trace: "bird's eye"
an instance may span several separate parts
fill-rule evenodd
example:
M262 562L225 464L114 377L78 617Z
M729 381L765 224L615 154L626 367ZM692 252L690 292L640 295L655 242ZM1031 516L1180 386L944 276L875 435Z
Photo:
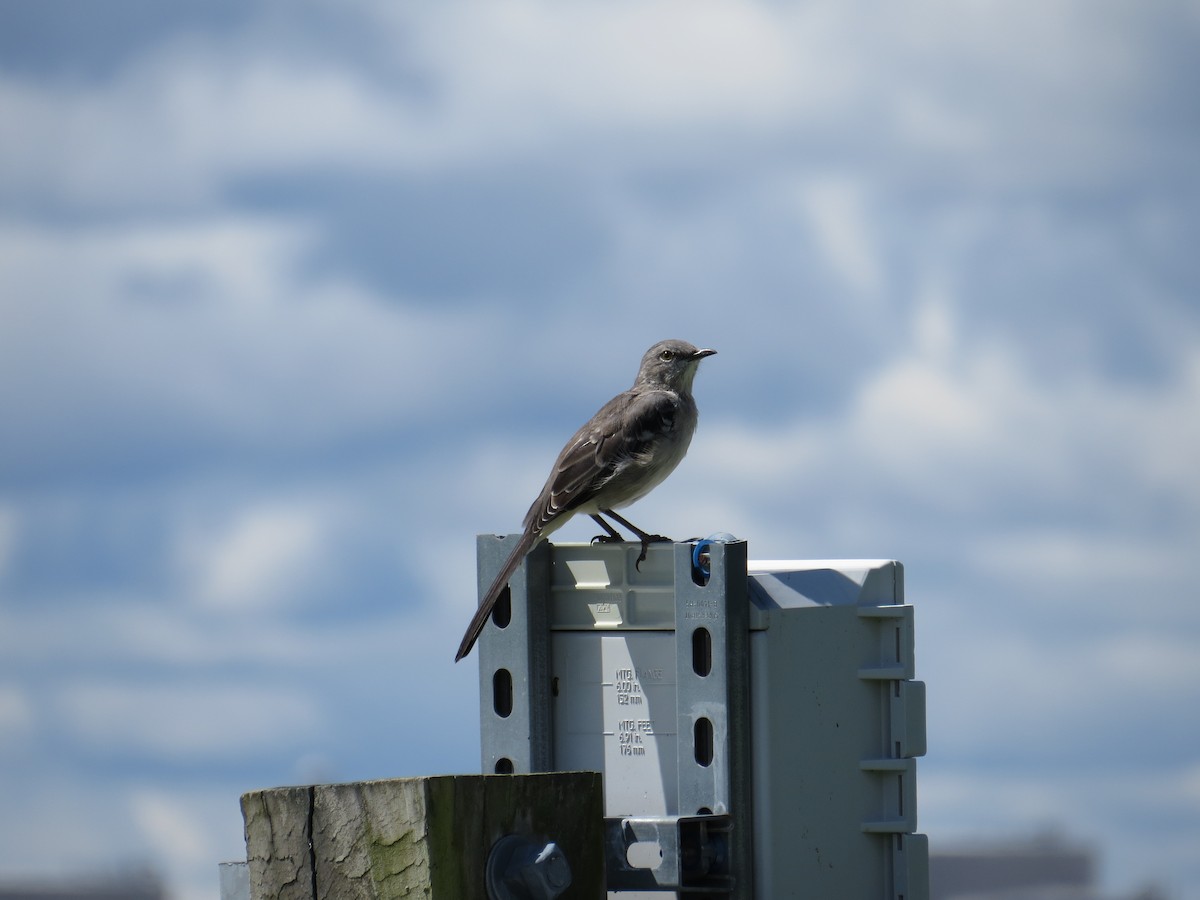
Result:
M665 361L669 361L675 358L675 352L669 349L664 349L659 355L660 360Z

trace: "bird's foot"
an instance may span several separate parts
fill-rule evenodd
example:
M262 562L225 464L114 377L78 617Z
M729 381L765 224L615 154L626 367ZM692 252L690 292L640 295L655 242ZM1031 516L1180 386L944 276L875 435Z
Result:
M640 572L640 564L646 559L650 543L673 543L672 539L666 536L658 535L641 534L641 549L640 553L635 563L635 569Z
M621 543L625 540L619 535L600 534L595 536L590 540L592 545L598 544Z

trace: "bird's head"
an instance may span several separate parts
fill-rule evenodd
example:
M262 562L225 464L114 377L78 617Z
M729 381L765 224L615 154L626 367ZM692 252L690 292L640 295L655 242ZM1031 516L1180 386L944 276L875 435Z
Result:
M704 358L716 354L715 350L698 348L685 341L673 339L658 342L648 350L643 357L635 385L660 385L675 390L690 391L694 377L700 361Z

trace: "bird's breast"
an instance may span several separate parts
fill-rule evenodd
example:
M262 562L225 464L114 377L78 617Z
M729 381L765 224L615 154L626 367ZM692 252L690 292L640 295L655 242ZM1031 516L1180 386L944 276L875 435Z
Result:
M670 475L686 455L695 427L694 418L686 418L678 422L668 433L659 435L638 452L621 461L603 491L610 508L620 508L633 503L650 492Z

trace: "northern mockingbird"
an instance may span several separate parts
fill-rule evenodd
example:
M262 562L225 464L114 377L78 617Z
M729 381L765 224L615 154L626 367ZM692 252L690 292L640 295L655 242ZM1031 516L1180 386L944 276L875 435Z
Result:
M700 361L717 351L698 348L682 340L666 340L653 345L644 355L633 387L610 400L573 436L560 453L545 484L525 516L522 535L489 588L464 635L456 656L456 663L470 652L510 577L531 549L578 513L589 514L606 532L595 540L620 542L624 538L600 514L607 516L635 533L643 545L637 564L645 558L649 542L670 540L662 536L645 533L613 511L636 502L663 481L685 457L699 416L690 390Z

